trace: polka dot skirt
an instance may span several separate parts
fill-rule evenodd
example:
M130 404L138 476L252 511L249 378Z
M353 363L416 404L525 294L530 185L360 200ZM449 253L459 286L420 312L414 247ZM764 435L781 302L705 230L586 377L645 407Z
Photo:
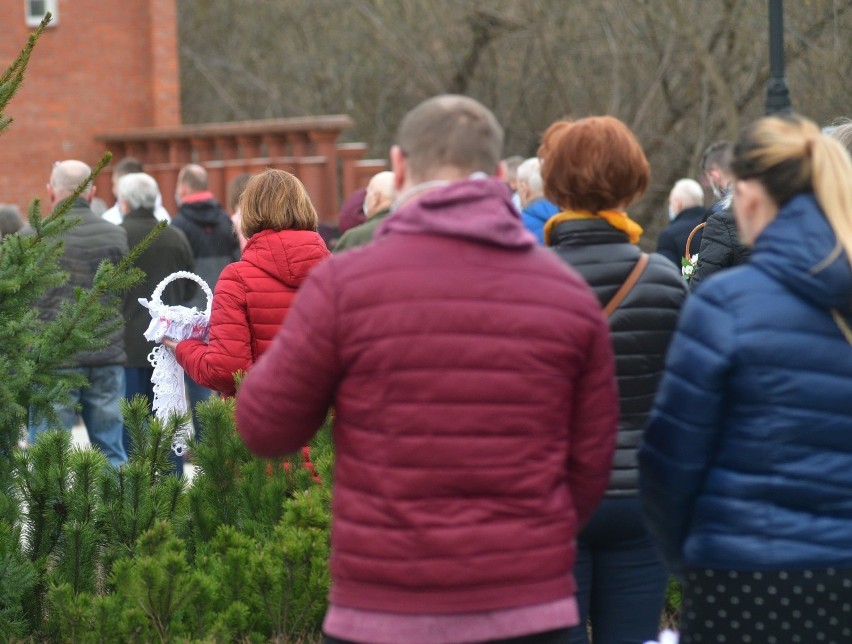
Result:
M735 643L739 644L852 643L852 570L827 569L816 571L756 571L689 570L684 584L680 628L680 644Z

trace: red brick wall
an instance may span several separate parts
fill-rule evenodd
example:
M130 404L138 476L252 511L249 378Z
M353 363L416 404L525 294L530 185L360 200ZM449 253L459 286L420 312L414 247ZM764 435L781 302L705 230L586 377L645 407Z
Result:
M6 111L15 122L0 139L0 202L17 203L23 210L33 198L46 199L45 186L54 161L73 158L95 165L104 148L93 139L97 133L147 126L174 126L180 123L176 11L175 0L122 0L116 3L97 0L59 0L58 25L46 30L36 47L23 86ZM0 5L0 67L5 69L24 45L31 30L24 23L24 0L4 0ZM99 194L109 204L113 203L112 194Z

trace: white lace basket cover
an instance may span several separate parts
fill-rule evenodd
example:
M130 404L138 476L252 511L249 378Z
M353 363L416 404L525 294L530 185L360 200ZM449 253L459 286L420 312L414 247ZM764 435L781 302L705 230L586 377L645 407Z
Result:
M212 301L212 292L204 280L194 273L183 271L179 271L169 275L159 283L152 294L150 302L142 297L137 300L149 310L152 320L144 334L145 339L160 343L165 336L178 341L189 339L207 340ZM170 415L186 413L188 409L184 380L184 370L177 362L174 354L163 345L157 345L147 357L154 369L152 377L154 397L152 408L157 419L167 420ZM161 299L164 289L173 281L182 278L193 280L203 289L207 299L206 311L201 312L195 307L165 305ZM180 457L186 448L187 428L176 433L172 446L174 453Z

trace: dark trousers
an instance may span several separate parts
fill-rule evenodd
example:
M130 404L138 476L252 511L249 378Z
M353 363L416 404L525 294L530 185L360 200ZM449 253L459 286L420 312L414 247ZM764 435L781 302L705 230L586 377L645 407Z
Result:
M150 413L154 413L152 406L154 397L153 386L151 379L153 372L153 367L129 368L125 368L125 398L130 399L137 394L145 396L148 401L148 408ZM181 477L183 473L183 458L174 454L171 450L169 454L169 459L173 466L173 472ZM130 455L132 447L132 441L126 424L123 429L124 443L127 454Z
M569 629L563 628L540 633L533 634L512 638L496 640L491 640L491 644L569 644ZM323 640L324 644L359 644L353 641L340 639L325 635Z
M574 573L577 584L577 598L580 615L580 625L571 629L571 644L584 644L588 642L587 623L590 619L594 644L640 644L657 638L668 575L657 554L643 523L639 501L637 497L605 498L578 537L577 556Z

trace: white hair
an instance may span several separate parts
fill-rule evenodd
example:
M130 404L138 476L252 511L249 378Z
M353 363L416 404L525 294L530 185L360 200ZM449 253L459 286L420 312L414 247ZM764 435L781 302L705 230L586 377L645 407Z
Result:
M119 200L125 201L132 210L143 208L154 209L159 195L159 189L156 180L146 173L130 173L123 176L119 179L117 190Z
M674 185L671 191L671 196L682 201L682 209L703 205L704 201L704 192L701 186L697 181L688 178L684 178L677 181Z
M50 184L57 198L62 199L71 195L78 186L88 179L92 172L91 167L82 161L74 160L67 160L55 163L50 178ZM89 183L79 196L86 199L92 194L93 184Z
M367 190L371 192L376 192L383 196L384 199L392 199L395 197L394 174L392 171L382 171L372 177L367 186Z
M539 158L533 157L525 160L518 166L517 173L517 181L525 183L529 188L533 196L539 196L543 194L543 180L541 174L541 164Z

